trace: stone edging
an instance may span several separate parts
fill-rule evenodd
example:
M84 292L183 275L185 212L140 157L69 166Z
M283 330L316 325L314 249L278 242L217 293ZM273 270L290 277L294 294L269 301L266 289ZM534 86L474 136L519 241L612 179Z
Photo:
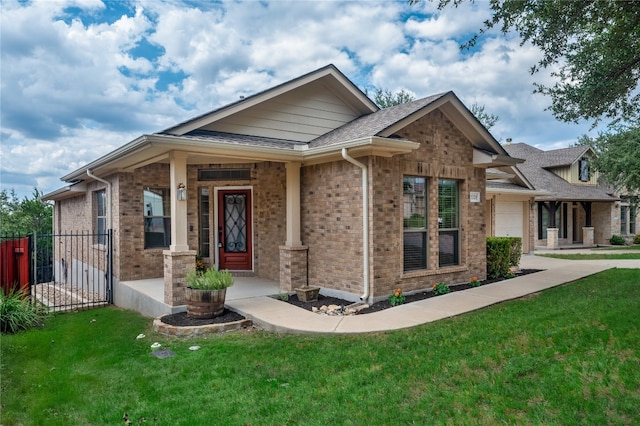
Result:
M153 323L153 330L164 335L172 337L198 337L212 334L216 334L250 327L254 324L251 320L247 319L232 322L217 324L211 324L199 326L175 326L164 323L158 318L156 318Z

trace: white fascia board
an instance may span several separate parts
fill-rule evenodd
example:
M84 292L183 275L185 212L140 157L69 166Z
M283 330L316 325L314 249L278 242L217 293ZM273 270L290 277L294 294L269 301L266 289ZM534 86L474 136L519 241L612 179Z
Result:
M136 139L82 167L73 172L62 177L61 180L69 182L70 181L86 177L86 170L89 169L94 170L102 166L106 165L123 157L131 154L141 149L145 146L149 144L150 135L142 135Z
M314 148L305 150L305 160L311 160L327 156L331 156L337 154L341 154L342 148L351 149L362 148L366 150L373 150L379 152L385 152L392 155L407 153L419 148L419 143L406 140L391 139L382 137L373 136L371 137L365 137L330 145L325 147Z

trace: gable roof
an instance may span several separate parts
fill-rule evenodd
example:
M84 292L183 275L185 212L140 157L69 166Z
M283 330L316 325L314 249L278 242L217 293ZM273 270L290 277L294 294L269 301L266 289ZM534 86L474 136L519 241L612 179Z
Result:
M607 188L601 185L587 185L571 184L548 169L562 165L569 165L582 156L590 148L576 147L548 151L544 151L524 143L503 145L510 155L525 159L525 162L516 166L536 189L548 191L551 195L535 197L537 201L614 201L619 199L610 194Z
M283 129L287 126L305 126L308 128L290 132L293 136L284 138L307 142L314 138L305 135L323 134L360 116L380 110L376 104L332 64L326 66L268 89L188 120L157 133L162 134L183 135L198 129L247 134L258 136L268 136L269 125ZM269 101L269 110L260 108ZM340 111L327 111L338 107ZM307 112L299 112L305 108ZM238 123L239 116L242 123Z
M104 176L119 171L130 171L151 163L168 162L170 152L178 150L188 153L187 164L268 161L300 162L306 164L341 159L341 148L348 148L355 156L370 155L391 156L410 152L418 147L419 143L395 137L396 132L438 108L474 146L474 164L478 167L515 164L522 161L511 157L452 91L438 94L381 110L364 93L332 64L319 69L150 135L143 135L79 169L62 177L66 183L92 179L86 171L90 169L95 175Z

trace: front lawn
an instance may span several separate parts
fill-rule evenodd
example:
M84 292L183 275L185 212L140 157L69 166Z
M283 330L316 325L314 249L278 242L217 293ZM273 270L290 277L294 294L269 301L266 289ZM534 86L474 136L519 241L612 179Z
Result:
M629 253L611 253L602 252L598 253L581 253L565 254L561 253L541 254L535 254L540 256L552 258L572 260L631 260L640 259L640 252L636 253L635 252Z
M569 425L640 424L640 269L613 269L567 285L462 316L396 332L357 336L286 336L257 331L187 340L170 339L151 332L151 320L112 307L49 317L44 328L1 337L1 425L91 425L122 424L126 412L132 424L183 425L219 425L436 424L564 424ZM151 356L150 345L156 341L177 354L164 360ZM141 332L147 337L135 339ZM200 350L188 350L195 344Z

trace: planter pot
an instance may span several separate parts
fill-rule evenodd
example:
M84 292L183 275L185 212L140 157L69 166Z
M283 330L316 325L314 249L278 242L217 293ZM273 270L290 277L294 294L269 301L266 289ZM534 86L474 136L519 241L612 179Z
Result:
M296 293L299 300L305 302L316 301L318 298L320 287L311 287L307 286L303 287L295 288Z
M210 319L220 315L224 312L224 306L226 294L226 289L216 290L208 290L194 289L190 287L185 287L185 298L187 310L187 315L189 318L200 319Z

